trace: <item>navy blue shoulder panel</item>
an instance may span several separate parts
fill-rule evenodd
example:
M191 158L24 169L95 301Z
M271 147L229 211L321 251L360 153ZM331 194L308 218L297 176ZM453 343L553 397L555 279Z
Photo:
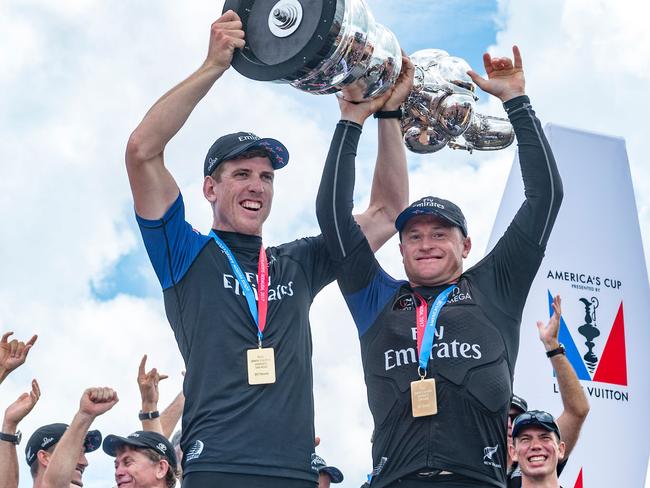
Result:
M369 283L361 289L351 294L343 294L354 321L358 330L359 337L363 336L375 321L388 302L392 299L398 289L408 282L401 280L396 280L389 275L379 266L377 266Z
M211 241L210 236L205 236L194 230L190 224L185 221L185 209L181 193L162 218L158 220L148 220L136 215L136 219L140 229L147 252L163 290L170 288L181 280L205 245Z

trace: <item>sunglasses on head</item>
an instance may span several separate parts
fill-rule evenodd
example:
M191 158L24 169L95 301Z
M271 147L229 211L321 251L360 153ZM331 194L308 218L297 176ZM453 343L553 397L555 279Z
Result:
M514 419L512 427L513 429L513 435L520 430L521 427L528 425L534 425L536 424L544 426L548 430L556 433L560 437L559 427L557 425L553 416L547 412L536 410L530 410L519 415Z

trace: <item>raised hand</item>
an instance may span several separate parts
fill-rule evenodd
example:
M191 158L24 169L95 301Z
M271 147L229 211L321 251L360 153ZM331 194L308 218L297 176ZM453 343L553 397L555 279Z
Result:
M106 387L94 387L85 390L81 398L80 403L79 413L86 415L93 418L103 414L112 408L119 400L117 394L113 389Z
M543 342L546 351L550 351L559 347L559 342L558 338L561 312L561 299L559 295L556 295L553 300L552 307L554 312L546 326L541 321L537 321L537 326L539 333L540 340Z
M492 58L487 52L483 56L484 65L488 80L484 79L474 71L470 70L468 74L472 79L482 90L499 98L504 102L521 95L525 95L525 81L522 60L519 48L515 45L513 48L513 55L514 61L506 57L502 57Z
M25 361L30 350L37 340L37 335L32 336L30 340L25 343L16 339L9 341L9 338L14 332L6 332L0 340L0 382L12 371L22 365Z
M229 10L212 24L207 58L206 59L204 65L216 68L223 72L230 67L232 59L235 49L242 49L245 45L243 26L240 17L233 10Z
M399 76L394 86L391 91L391 95L380 110L389 111L397 110L407 98L411 91L413 86L415 68L409 57L403 54L402 57L402 68Z
M137 380L141 396L144 410L144 405L151 405L152 408L156 409L159 396L158 382L162 380L168 378L168 376L159 373L155 367L148 372L145 371L147 357L146 353L141 360L139 367Z
M31 384L32 387L30 392L22 393L14 403L13 403L6 409L3 424L3 432L7 432L7 429L15 428L31 411L39 400L41 393L38 383L35 378Z
M336 93L341 111L341 118L344 120L349 120L362 125L368 117L379 110L396 110L410 93L413 82L414 71L414 67L408 56L402 56L403 64L402 70L395 85L382 95L362 102L350 102L344 99L344 92Z

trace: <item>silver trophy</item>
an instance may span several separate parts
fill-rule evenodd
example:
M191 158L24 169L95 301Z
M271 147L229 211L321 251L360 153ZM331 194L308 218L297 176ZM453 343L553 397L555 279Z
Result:
M381 95L395 83L401 70L401 50L394 34L381 24L376 23L364 0L225 0L224 11L232 9L241 17L246 35L246 48L236 51L232 65L243 75L251 79L287 83L303 91L316 94L336 93L350 101L361 101ZM401 126L406 147L415 153L433 153L446 146L456 149L497 150L508 146L514 141L514 132L507 119L479 114L476 109L475 85L466 73L471 68L465 61L438 49L425 49L410 55L415 67L415 78L413 88L404 105Z

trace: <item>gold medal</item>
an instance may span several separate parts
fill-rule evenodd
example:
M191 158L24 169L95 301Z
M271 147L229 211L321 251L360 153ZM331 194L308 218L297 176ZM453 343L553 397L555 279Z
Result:
M275 383L276 379L275 373L274 348L256 348L247 350L247 358L248 382L250 385L269 384Z
M421 379L411 382L411 390L412 412L413 417L421 417L434 415L438 413L435 382L434 378L428 379Z

